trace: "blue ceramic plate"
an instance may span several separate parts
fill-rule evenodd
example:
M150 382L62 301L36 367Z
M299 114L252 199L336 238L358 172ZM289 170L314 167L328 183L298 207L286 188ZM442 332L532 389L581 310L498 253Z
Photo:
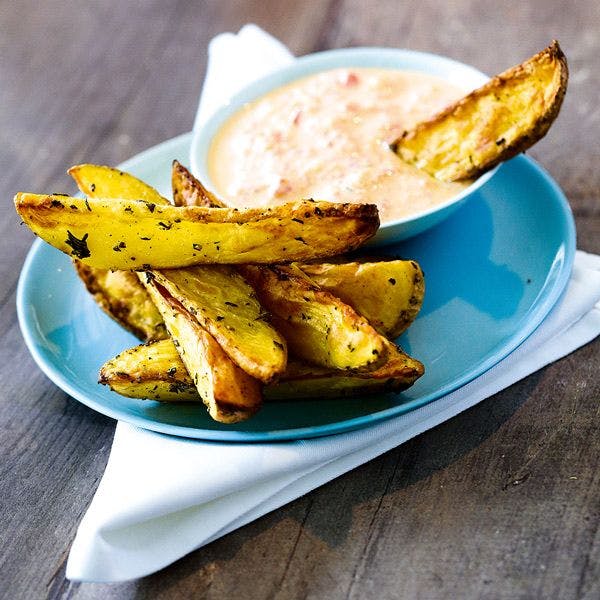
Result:
M442 56L402 49L380 48L346 48L317 53L298 58L285 67L254 82L236 94L210 117L204 125L195 132L192 141L190 158L192 170L205 184L211 185L207 164L209 147L214 137L226 120L246 104L283 85L300 78L326 70L343 67L371 67L422 72L442 78L468 92L480 86L488 80L487 76L472 67ZM468 198L490 180L496 172L497 167L484 174L460 193L439 205L410 216L383 224L369 245L384 245L414 236L443 221Z
M487 370L513 350L538 326L562 293L568 280L575 252L575 231L570 209L561 191L549 176L529 158L518 157L502 166L492 182L472 195L455 213L441 224L412 239L385 248L386 253L418 260L424 269L427 285L426 299L418 319L399 340L402 347L425 364L426 374L410 389L401 394L366 395L355 399L317 400L269 403L250 421L228 427L210 420L201 404L167 404L123 398L96 383L100 365L124 349L138 342L111 320L95 304L78 279L67 256L40 241L35 242L27 258L19 282L17 305L22 332L33 357L48 377L70 395L103 414L152 430L187 437L228 441L284 440L321 436L358 428L410 411L453 390ZM159 145L124 163L122 167L155 186L164 194L169 195L171 159L188 157L191 137L190 133Z

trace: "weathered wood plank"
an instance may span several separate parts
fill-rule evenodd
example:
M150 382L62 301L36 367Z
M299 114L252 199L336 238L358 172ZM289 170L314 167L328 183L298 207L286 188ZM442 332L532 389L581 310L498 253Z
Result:
M532 152L563 186L577 218L579 247L600 253L599 153L600 113L597 101L600 6L591 0L574 3L559 0L506 3L472 1L403 3L382 0L376 4L347 0L315 2L175 2L115 3L105 0L75 8L63 1L43 4L21 0L0 4L0 123L4 143L0 146L1 188L9 214L1 221L0 283L0 598L227 598L242 594L248 598L548 597L595 598L600 594L599 476L600 440L597 431L600 355L598 341L519 383L456 418L141 581L114 585L72 584L64 579L64 563L77 525L94 492L107 460L115 424L64 395L36 368L21 339L14 310L17 276L32 238L13 213L10 198L18 189L74 191L64 168L83 159L113 164L191 127L206 60L205 48L212 35L254 21L280 37L297 53L350 45L392 45L446 54L492 74L523 59L555 37L560 40L571 64L571 85L561 114L548 136Z

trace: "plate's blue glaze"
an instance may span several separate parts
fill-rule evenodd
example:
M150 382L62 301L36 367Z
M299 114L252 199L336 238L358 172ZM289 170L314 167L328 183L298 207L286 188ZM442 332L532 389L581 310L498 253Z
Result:
M385 248L386 253L418 260L425 272L427 285L426 299L420 316L398 342L411 354L425 363L426 373L413 388L401 394L366 396L354 399L293 401L267 404L256 417L245 423L227 427L210 420L201 404L167 404L123 398L96 383L99 366L120 351L138 343L97 307L75 274L68 257L40 241L34 243L21 274L17 298L19 321L27 344L40 368L63 390L97 411L142 427L174 435L224 441L284 440L326 435L362 427L411 410L453 390L487 370L513 350L538 326L566 287L574 257L575 233L571 211L561 191L549 176L529 158L517 157L502 167L491 183L478 191L446 221L415 238ZM163 143L128 161L121 167L148 181L164 194L169 194L171 159L189 156L190 134Z
M226 120L248 103L279 87L298 79L322 71L342 67L369 67L422 72L442 78L468 92L486 82L488 77L472 67L442 56L403 49L381 48L346 48L317 53L301 57L281 69L254 82L232 97L208 119L206 123L193 134L190 156L192 170L202 181L211 185L207 166L209 147L214 137ZM497 171L497 167L484 174L460 193L439 205L410 216L383 224L373 239L368 242L370 246L394 243L421 233L446 219L468 198L490 180Z

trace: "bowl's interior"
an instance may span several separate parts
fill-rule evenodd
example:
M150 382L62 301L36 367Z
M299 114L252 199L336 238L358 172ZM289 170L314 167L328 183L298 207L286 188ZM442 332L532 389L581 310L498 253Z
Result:
M487 76L474 68L448 58L426 53L400 49L378 48L348 48L328 51L305 56L294 61L289 65L254 82L229 99L194 133L190 154L191 168L195 175L209 187L213 186L208 171L208 155L211 142L224 123L244 105L257 99L272 90L298 79L318 72L341 67L370 67L418 71L439 77L463 89L466 93L480 86L488 80ZM404 218L384 223L373 241L383 244L413 236L431 227L447 217L457 207L490 179L496 171L497 167L481 176L459 194L439 205Z

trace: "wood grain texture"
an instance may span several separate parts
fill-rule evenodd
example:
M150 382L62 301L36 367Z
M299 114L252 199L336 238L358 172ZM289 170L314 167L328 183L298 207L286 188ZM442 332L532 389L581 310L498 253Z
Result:
M190 555L161 572L138 581L114 585L74 584L64 579L65 560L77 526L101 478L112 440L115 423L72 400L47 380L32 361L21 338L14 309L17 278L32 237L11 209L15 190L74 192L64 172L69 165L84 161L115 164L145 148L190 129L206 62L205 47L212 36L253 21L276 34L297 53L353 45L390 45L436 52L470 63L488 73L500 72L558 37L570 61L571 81L561 115L546 138L530 152L553 174L567 194L576 217L579 248L600 253L600 107L599 103L600 5L594 0L534 0L524 3L465 0L411 3L334 0L306 3L281 0L116 3L105 0L75 6L67 2L0 1L0 145L1 188L7 212L0 224L2 249L0 267L0 591L1 599L228 598L243 594L247 598L597 598L600 594L600 437L598 433L600 342L596 341L433 430Z

